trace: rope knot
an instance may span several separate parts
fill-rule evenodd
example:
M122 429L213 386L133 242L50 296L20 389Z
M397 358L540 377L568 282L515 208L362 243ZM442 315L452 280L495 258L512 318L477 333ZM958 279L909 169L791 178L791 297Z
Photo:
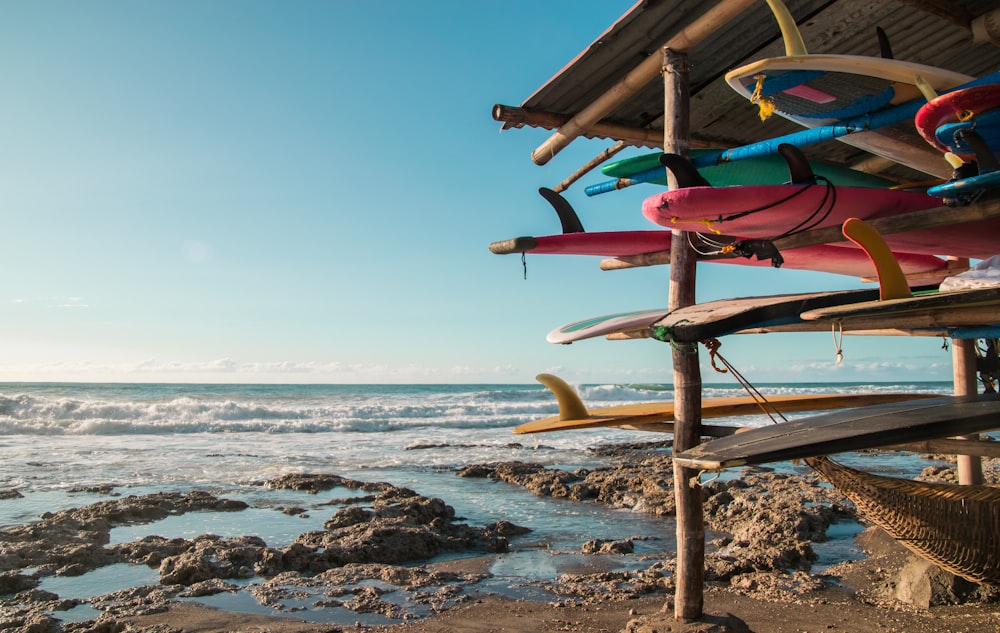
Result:
M712 367L717 373L728 373L728 368L724 367L719 367L716 362L717 357L722 358L718 351L721 346L721 342L717 339L714 338L701 342L705 346L709 353Z

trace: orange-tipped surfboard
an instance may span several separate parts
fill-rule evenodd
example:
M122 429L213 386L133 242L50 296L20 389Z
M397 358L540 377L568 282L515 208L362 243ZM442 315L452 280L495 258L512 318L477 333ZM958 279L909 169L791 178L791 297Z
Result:
M638 403L589 410L572 387L560 378L550 374L540 374L535 378L555 394L561 412L554 416L520 425L512 431L516 434L522 434L606 427L616 427L634 430L673 432L674 410L673 402ZM777 410L783 413L831 410L935 397L929 394L907 393L879 393L875 394L848 394L782 395L768 396L767 402L763 404L750 397L709 398L702 401L702 418L716 418L755 415ZM722 437L736 433L740 427L702 425L703 436Z

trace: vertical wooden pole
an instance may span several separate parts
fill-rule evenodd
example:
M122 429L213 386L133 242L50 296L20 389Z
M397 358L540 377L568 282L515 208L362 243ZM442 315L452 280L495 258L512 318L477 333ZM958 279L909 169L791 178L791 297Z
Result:
M977 394L977 384L975 339L952 339L952 348L954 391L956 396ZM957 467L960 485L982 485L984 481L981 458L977 456L959 455L957 459ZM966 438L977 439L977 436L962 436Z
M682 467L675 463L673 469L676 502L677 560L674 611L675 618L691 620L699 619L703 615L704 554L705 539L701 487L689 483L699 475L697 471ZM697 345L679 345L672 348L675 417L674 450L679 453L700 443L702 386ZM664 103L664 151L688 156L690 152L689 71L687 55L664 48L663 61ZM690 246L686 231L673 230L672 235L668 308L672 310L695 303L696 254ZM677 186L670 175L670 187Z

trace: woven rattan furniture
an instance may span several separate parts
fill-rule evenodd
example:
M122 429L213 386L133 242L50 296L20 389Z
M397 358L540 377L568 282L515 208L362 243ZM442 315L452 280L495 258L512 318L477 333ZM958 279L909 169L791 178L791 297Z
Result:
M881 527L910 551L952 573L977 583L1000 584L1000 488L987 485L962 485L914 481L865 473L837 463L826 457L806 459L807 463L854 503L864 517Z

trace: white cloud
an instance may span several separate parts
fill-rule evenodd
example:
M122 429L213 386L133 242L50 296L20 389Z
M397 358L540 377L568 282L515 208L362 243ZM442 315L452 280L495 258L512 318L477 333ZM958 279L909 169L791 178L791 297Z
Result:
M201 361L182 361L147 358L133 362L107 363L77 361L24 364L20 365L0 364L0 381L85 381L186 382L268 382L365 383L388 382L412 383L427 382L505 382L517 379L518 369L512 366L487 367L457 366L445 369L415 364L396 366L378 363L369 364L332 361L240 361L230 358L221 358Z

